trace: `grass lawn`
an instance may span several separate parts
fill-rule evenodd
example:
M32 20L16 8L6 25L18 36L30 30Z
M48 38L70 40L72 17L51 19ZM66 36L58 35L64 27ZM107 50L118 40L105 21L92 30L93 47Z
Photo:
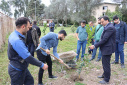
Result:
M53 74L59 77L57 78L59 79L54 79L52 80L48 79L48 73L49 72L45 71L43 81L46 85L99 85L98 82L102 79L98 79L97 76L102 74L103 72L101 61L99 62L97 62L94 60L89 63L89 66L85 67L84 66L81 73L81 77L84 79L83 81L75 82L70 79L70 76L76 74L77 74L76 69L69 70L64 67L62 72L61 70L61 65L57 62L53 62ZM111 65L111 77L110 84L108 85L126 85L127 83L127 57L127 45L125 45L125 64L126 68L122 69L121 70L121 66L119 64L115 65ZM9 85L10 83L10 78L8 74L8 64L9 62L7 54L7 40L5 46L4 45L1 51L0 49L0 85ZM68 36L63 41L59 41L58 49L58 53L63 52L74 50L76 53L77 44L77 40L75 34L71 32L71 31L70 27L66 27L64 28L67 32ZM35 85L37 85L38 78L38 74L39 68L35 66L31 65L30 64L28 69L29 69L34 78ZM55 31L55 33L58 33L61 29L61 27L58 27ZM114 59L114 55L113 53L111 60L112 62ZM77 64L77 69L78 67L81 62L80 60ZM49 31L49 28L47 28L46 33L50 32ZM40 27L42 31L43 28L44 27ZM35 54L35 58L37 58L36 56L36 52ZM89 59L91 56L92 55L89 55ZM43 32L41 36L42 38L43 34ZM64 70L65 73L63 73ZM87 54L87 49L86 52ZM52 49L51 50L52 52Z

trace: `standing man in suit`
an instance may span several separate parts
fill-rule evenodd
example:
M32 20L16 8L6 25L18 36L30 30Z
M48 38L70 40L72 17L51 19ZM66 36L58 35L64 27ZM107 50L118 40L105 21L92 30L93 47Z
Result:
M101 81L99 81L99 83L104 84L105 84L109 83L111 72L110 65L110 61L112 53L116 52L115 51L115 36L116 38L115 34L116 36L116 31L114 26L112 26L114 25L110 23L109 20L108 16L103 16L101 20L101 24L104 26L104 30L102 34L101 39L97 44L90 46L89 47L90 49L94 49L95 48L100 47L102 55L102 63L104 72L102 76L98 76L98 78L105 78Z

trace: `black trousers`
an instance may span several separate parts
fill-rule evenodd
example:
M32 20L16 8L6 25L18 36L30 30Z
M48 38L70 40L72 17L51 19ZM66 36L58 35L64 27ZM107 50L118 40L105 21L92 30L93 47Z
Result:
M103 72L104 80L108 82L109 82L111 74L110 62L111 56L112 55L102 55L102 62L104 73Z
M10 76L11 80L11 85L24 85L22 84L27 85L34 85L34 80L28 69L22 70L24 71L19 71L15 69L9 65L8 68L8 72Z
M48 67L48 70L49 76L52 76L52 61L50 55L48 55L46 56L41 53L41 50L37 50L37 55L38 59L44 63L47 63ZM41 67L39 70L38 77L38 83L41 84L42 82L43 75L44 71Z

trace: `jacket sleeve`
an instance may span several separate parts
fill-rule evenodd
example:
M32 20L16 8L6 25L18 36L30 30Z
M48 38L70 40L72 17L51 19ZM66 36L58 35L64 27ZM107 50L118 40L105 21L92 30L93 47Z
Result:
M125 24L125 42L127 42L127 24L125 22L124 26Z
M105 41L109 41L107 40L112 36L113 32L114 32L116 31L112 29L114 28L110 28L107 30L106 31L103 36L104 37L100 40L101 41L96 44L95 45L96 48L101 46L107 42Z
M38 28L38 32L39 38L41 35L41 31L39 27Z
M36 43L38 47L39 41L39 37L36 30L35 31L35 35L36 41L38 43Z

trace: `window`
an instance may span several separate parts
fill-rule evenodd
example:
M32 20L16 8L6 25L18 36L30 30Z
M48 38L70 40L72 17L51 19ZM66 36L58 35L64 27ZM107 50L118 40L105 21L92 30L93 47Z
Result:
M102 15L105 16L105 12L104 11Z
M103 10L107 10L109 8L107 6L103 6Z

